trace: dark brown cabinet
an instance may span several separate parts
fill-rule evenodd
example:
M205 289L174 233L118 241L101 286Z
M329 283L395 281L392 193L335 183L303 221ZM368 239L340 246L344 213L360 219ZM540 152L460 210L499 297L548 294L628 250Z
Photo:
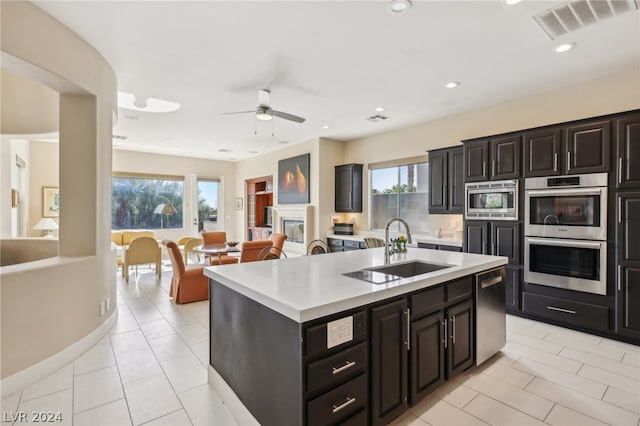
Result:
M448 324L447 330L449 335L444 338L449 340L446 346L447 350L447 378L452 378L472 365L474 360L474 319L473 304L471 300L464 302L449 308L446 312Z
M518 266L507 265L505 269L506 274L505 277L505 291L506 307L507 311L516 311L520 310L520 300L522 276L522 268Z
M371 309L371 399L371 421L373 425L379 425L386 424L406 410L408 404L407 400L408 364L408 324L409 318L408 307L406 298Z
M480 254L489 254L489 226L490 222L486 221L465 221L464 226L464 237L463 250L464 252Z
M617 262L616 279L617 289L616 293L617 307L616 330L619 334L631 337L640 338L640 286L640 239L636 236L640 235L640 192L617 193L616 242L616 258Z
M584 122L563 127L555 127L524 132L524 153L525 177L546 176L603 172L608 172L610 168L611 132L611 120L598 120L596 121Z
M615 121L616 143L616 187L621 188L640 187L640 112L624 116Z
M363 164L347 164L335 167L335 212L362 212L362 174Z
M411 339L412 347L410 353L410 366L411 370L410 385L410 402L414 404L430 393L445 381L445 348L444 343L446 339L444 332L444 313L441 311L434 314L411 322Z
M562 150L562 132L560 128L549 128L524 133L523 137L524 143L524 173L525 177L534 177L560 175L560 158Z
M489 139L483 139L464 142L464 165L465 169L464 178L465 182L470 182L492 180L497 180L516 179L520 177L521 173L520 159L521 155L521 139L520 135L508 135Z
M464 251L470 253L486 254L500 256L505 256L509 258L509 264L519 265L520 261L520 225L518 222L500 221L466 221L464 226L465 230Z
M463 213L464 205L464 155L462 146L454 148L435 150L429 151L429 213L433 214L444 213Z

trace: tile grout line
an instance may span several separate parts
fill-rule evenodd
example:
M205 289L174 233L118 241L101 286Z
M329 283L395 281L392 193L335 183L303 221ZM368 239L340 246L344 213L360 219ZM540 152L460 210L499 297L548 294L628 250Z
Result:
M111 336L109 336L109 342L114 359L116 369L120 383L123 394L123 396L127 409L129 417L130 422L131 420L131 425L134 425L129 404L122 380L119 367L118 364L113 346L113 344L111 341Z

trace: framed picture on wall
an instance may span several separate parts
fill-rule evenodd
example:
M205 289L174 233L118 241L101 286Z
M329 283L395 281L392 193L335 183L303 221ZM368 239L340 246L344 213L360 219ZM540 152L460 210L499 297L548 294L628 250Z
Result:
M298 156L278 161L278 204L302 204L310 202L309 181L310 154L305 154Z
M59 187L42 187L42 217L59 217L60 202L59 191Z
M236 200L236 210L242 210L243 208L243 198L241 197L237 197Z

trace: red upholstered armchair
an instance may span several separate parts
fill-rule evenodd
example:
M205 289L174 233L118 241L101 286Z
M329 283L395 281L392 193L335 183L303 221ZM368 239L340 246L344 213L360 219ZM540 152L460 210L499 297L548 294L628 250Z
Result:
M208 300L208 279L203 273L203 265L192 265L185 267L182 255L178 246L174 241L164 239L161 243L166 246L173 268L173 276L170 291L170 295L176 303L180 304L204 300Z

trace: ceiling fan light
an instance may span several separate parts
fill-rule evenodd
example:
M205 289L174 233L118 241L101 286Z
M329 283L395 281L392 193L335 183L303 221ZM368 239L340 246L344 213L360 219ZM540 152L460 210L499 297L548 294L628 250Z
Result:
M273 118L271 109L262 107L259 107L256 112L256 118L263 121L267 121L272 119Z

